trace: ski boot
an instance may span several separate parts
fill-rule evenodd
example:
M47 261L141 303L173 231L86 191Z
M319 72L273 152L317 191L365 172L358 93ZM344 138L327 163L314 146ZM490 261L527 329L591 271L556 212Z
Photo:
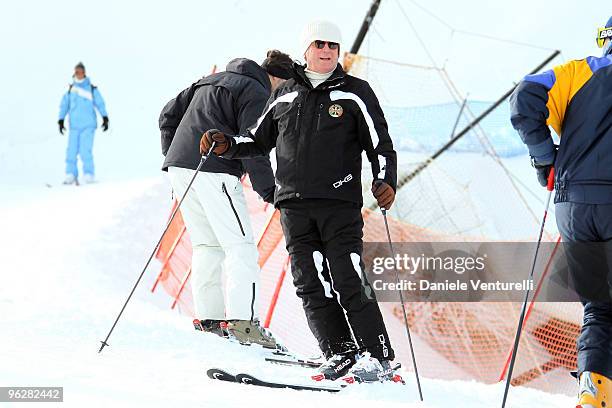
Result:
M193 322L194 327L197 331L201 331L211 333L219 336L224 338L228 338L229 334L225 328L226 322L220 320L216 320L208 319L204 320L194 319Z
M612 380L602 375L593 372L585 371L580 375L579 398L576 408L595 408L610 407L612 403Z
M225 327L231 337L235 338L239 343L247 345L254 344L258 344L266 348L278 350L287 350L280 345L268 330L260 326L258 318L253 320L228 320Z
M84 183L89 184L95 183L95 179L93 174L90 174L86 173L85 175L84 173L83 179Z
M346 375L356 362L356 351L349 352L340 354L336 354L331 357L317 369L318 374L311 376L312 380L318 381L329 380L333 381Z
M78 180L75 175L71 174L66 174L65 178L63 182L64 185L69 185L73 184L78 185Z
M358 358L356 363L351 367L346 376L341 379L349 384L358 383L366 383L390 381L394 382L405 383L399 374L395 374L395 371L401 366L399 365L392 366L389 360L384 360L380 361L372 356L367 351Z

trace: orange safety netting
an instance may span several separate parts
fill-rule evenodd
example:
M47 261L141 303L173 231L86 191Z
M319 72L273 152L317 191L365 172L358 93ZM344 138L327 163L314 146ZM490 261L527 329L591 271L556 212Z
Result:
M155 256L162 264L161 270L151 291L156 291L157 285L161 283L165 291L174 299L171 308L175 308L178 305L180 311L188 315L193 315L191 291L189 287L188 282L191 270L191 257L192 253L191 244L181 213L178 211L162 240ZM171 214L174 211L178 203L175 201L171 210Z

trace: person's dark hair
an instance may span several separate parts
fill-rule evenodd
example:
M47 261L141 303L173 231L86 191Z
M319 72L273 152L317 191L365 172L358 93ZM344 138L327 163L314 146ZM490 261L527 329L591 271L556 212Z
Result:
M82 62L78 62L74 68L75 70L78 69L82 69L85 73L85 67L83 63Z
M278 50L271 50L267 52L266 59L262 62L261 67L269 74L276 77L284 79L288 79L292 77L292 69L293 61L290 56Z

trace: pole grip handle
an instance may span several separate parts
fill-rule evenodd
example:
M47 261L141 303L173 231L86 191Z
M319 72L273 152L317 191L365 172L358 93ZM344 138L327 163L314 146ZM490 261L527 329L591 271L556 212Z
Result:
M202 160L204 160L211 154L212 154L216 146L217 141L213 141L213 142L210 149L206 152L202 154Z
M555 168L553 167L551 167L548 177L547 186L547 190L552 192L554 189L554 180Z

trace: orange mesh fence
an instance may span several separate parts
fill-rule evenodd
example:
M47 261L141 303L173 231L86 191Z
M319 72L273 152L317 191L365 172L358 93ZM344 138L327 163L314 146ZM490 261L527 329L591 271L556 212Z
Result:
M395 242L468 241L535 241L544 208L544 192L537 186L527 160L528 154L510 123L510 111L507 101L495 109L450 148L430 162L430 158L454 133L465 127L491 105L493 101L467 100L454 81L446 63L444 68L414 64L410 60L394 61L359 55L349 55L350 73L369 82L381 102L398 155L398 179L403 186L397 190L396 202L389 214L391 234ZM522 304L507 302L456 303L411 303L407 305L408 320L413 331L419 367L425 376L449 379L474 379L488 383L496 383L505 374ZM548 391L575 394L576 381L567 373L576 366L576 341L581 322L581 305L577 303L538 303L531 304L522 335L512 383ZM402 328L401 306L385 302L382 306L396 351L402 361L410 361ZM387 241L381 214L365 212L365 240L376 242ZM559 235L551 216L544 232L545 241L551 241ZM530 67L514 74L493 94L499 96ZM368 191L371 180L363 179L365 208L374 204ZM526 277L529 270L517 270L507 263L506 269ZM424 163L429 165L414 177L412 172ZM535 275L537 280L543 269L538 267ZM530 66L542 59L535 55ZM489 69L485 62L478 69ZM539 263L546 264L547 259L540 259Z
M266 264L279 244L283 239L283 235L282 228L280 224L280 213L277 209L270 212L270 213L264 225L259 239L257 243L257 246L259 254L259 263L260 267Z
M407 304L407 319L416 339L416 351L420 369L425 377L448 379L473 379L487 383L494 383L504 378L512 347L522 304L513 302L415 302ZM532 302L526 318L512 381L512 385L525 385L550 392L574 394L575 390L575 381L568 373L576 368L576 340L580 331L581 305L574 303ZM395 242L435 242L454 241L459 237L434 232L389 217L389 226L392 238ZM364 241L383 242L387 239L381 214L365 209ZM411 361L401 325L390 331L391 338L395 340L396 355L403 361ZM381 306L388 325L391 316L403 322L401 305L388 303ZM553 259L546 259L544 272L547 271ZM555 256L555 251L545 256ZM526 275L528 271L516 271ZM463 241L470 238L462 236Z
M171 307L175 309L176 305L180 311L185 314L191 316L193 315L193 305L190 288L188 282L191 269L191 242L187 233L182 216L179 210L160 244L155 256L161 263L162 267L153 287L152 291L156 290L158 283L162 285L164 289L173 299ZM177 206L177 202L175 201L171 210L171 214Z

